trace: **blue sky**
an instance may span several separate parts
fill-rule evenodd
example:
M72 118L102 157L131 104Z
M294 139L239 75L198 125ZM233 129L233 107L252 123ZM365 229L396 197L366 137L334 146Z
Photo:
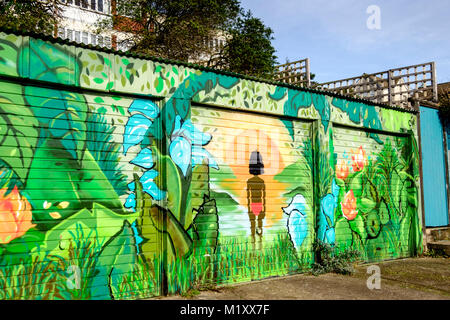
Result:
M360 75L364 73L373 73L399 67L434 61L436 62L438 83L450 82L450 0L393 0L389 1L361 0L241 0L242 7L252 10L253 15L261 19L265 24L273 29L275 39L272 43L277 51L278 62L283 63L309 57L311 65L311 72L316 74L315 81L324 82ZM380 30L371 30L366 26L370 14L365 12L370 5L377 5L380 9Z

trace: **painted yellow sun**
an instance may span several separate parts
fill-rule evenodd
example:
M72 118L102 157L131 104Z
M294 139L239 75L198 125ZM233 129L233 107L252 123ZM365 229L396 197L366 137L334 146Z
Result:
M276 175L282 172L285 167L293 163L292 148L290 144L292 139L283 123L278 119L254 115L221 111L220 116L206 121L202 119L201 127L214 126L213 138L205 148L212 154L220 166L227 165L232 171L235 177L234 179L225 178L214 183L228 192L232 193L234 199L238 201L241 206L247 208L249 200L247 196L247 181L254 176L249 171L250 159L252 152L259 152L264 166L264 173L258 176L263 180L265 185L266 214L264 226L269 227L284 217L282 207L286 206L287 199L283 195L286 191L287 186L275 179Z

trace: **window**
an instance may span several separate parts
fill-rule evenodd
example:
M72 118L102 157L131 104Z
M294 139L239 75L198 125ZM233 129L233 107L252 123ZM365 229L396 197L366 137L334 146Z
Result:
M103 47L112 48L112 41L111 37L99 35L85 31L79 31L66 28L58 28L58 37L63 39L67 39L70 41L81 43L88 45L91 45Z
M102 47L103 47L104 43L103 45L103 37L99 35L98 38L98 45Z
M122 51L127 51L128 49L128 47L126 43L124 43L120 42L118 46L118 49Z
M58 37L62 39L66 38L65 37L65 29L63 28L58 28Z
M67 29L67 34L66 38L71 41L73 41L73 30L69 29Z
M110 37L106 37L104 38L105 44L104 42L104 47L109 48L111 48L111 39Z
M104 0L68 0L64 1L64 0L61 2L65 2L68 4L74 4L75 6L79 6L85 9L90 9L95 11L104 12Z
M98 7L98 11L103 12L103 0L97 0Z
M89 40L88 33L86 32L82 32L82 42L87 45L88 43L89 45Z
M91 44L95 46L97 45L97 36L95 34L91 34Z

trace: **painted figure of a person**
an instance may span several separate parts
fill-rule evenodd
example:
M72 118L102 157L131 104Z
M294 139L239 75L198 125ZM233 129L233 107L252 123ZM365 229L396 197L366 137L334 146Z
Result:
M249 178L247 182L247 191L248 213L250 221L252 238L255 238L255 232L258 236L262 236L263 230L263 221L265 217L266 209L266 197L265 184L263 179L258 176L264 173L264 166L261 154L257 151L253 151L251 154L249 164L249 173L253 175L253 177Z

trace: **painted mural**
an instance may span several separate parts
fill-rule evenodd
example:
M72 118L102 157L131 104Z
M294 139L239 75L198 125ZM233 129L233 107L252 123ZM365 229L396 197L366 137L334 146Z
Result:
M421 251L422 241L415 115L331 96L325 93L305 91L213 72L175 63L125 56L0 32L0 288L0 299L136 299L168 293L179 293L200 285L236 282L306 271L314 261L313 244L319 240L341 249L356 248L364 260L373 261L410 256Z

